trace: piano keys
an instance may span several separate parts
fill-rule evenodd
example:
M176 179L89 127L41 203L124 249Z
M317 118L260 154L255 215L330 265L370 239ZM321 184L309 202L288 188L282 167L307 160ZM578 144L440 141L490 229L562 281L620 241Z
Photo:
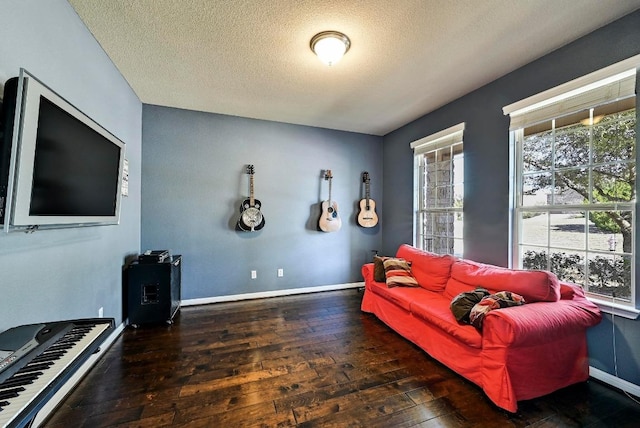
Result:
M0 427L9 428L30 426L37 413L94 352L98 351L101 344L114 331L114 320L106 318L65 321L19 326L0 333Z

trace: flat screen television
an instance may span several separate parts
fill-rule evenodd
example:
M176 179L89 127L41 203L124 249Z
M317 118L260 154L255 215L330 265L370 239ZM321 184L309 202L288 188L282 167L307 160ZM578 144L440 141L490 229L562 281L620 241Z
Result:
M122 176L125 144L25 70L21 70L19 77L7 80L3 100L3 136L0 151L0 219L5 230L115 224L119 222Z

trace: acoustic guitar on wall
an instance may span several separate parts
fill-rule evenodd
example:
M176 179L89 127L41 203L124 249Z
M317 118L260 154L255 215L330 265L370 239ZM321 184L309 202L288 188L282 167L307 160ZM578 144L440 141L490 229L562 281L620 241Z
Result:
M332 174L331 170L326 170L324 179L329 181L329 199L322 202L322 213L319 222L320 229L325 232L333 232L338 231L341 227L341 220L338 213L338 204L332 200L331 193L332 195Z
M378 217L375 211L376 204L374 200L370 198L370 178L368 172L363 172L363 182L365 185L365 198L361 199L359 204L360 206L360 211L358 215L357 220L358 224L362 227L369 228L376 226L378 222Z
M244 200L240 207L240 212L241 214L237 224L238 230L247 231L256 231L262 229L265 224L265 219L261 211L261 202L254 197L254 176L255 170L253 165L247 165L247 173L250 177L250 197Z

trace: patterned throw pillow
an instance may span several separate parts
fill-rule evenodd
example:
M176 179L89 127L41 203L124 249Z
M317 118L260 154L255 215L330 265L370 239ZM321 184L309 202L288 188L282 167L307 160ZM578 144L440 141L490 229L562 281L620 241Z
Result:
M419 287L418 283L411 273L411 266L406 260L393 258L389 258L383 262L386 278L386 283L389 288L398 286L409 287Z

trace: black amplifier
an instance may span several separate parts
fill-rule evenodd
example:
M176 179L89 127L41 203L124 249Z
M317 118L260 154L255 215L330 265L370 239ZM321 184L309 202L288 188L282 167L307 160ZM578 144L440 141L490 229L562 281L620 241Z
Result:
M138 256L138 262L142 264L153 263L163 263L170 256L168 250L148 250Z

